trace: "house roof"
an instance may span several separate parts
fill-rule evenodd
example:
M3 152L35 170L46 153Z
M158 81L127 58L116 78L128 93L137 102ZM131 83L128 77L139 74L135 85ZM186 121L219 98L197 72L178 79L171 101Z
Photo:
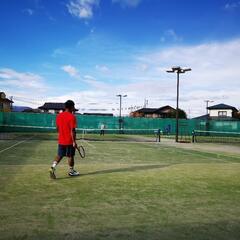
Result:
M197 117L191 118L193 119L197 119L202 120L200 119L205 120L209 118L209 114L204 114L206 115L202 115Z
M168 105L158 108L145 108L139 109L133 112L135 112L149 114L157 113L161 114L159 113L164 113L165 111L170 109L171 110L175 110L175 109Z
M221 103L222 104L218 104L213 106L211 106L206 109L212 110L216 109L217 110L225 109L229 109L233 110L238 111L235 107Z
M13 101L7 98L6 99L6 94L4 92L0 92L0 101L2 102L15 103ZM4 94L4 98L2 98L2 94Z
M168 105L158 108L157 112L158 111L165 112L167 110L176 110L174 108Z
M13 101L6 98L2 99L3 98L0 98L0 102L4 102L15 103Z
M133 112L146 113L153 113L157 110L159 109L156 108L143 108L139 109Z
M39 109L46 110L62 110L66 107L64 107L64 103L58 103L46 102L48 103L44 103L44 105L39 107Z
M64 103L58 103L46 102L48 103L44 103L44 105L39 107L39 109L46 110L64 110L65 108L65 107ZM78 111L78 109L75 109L75 111Z

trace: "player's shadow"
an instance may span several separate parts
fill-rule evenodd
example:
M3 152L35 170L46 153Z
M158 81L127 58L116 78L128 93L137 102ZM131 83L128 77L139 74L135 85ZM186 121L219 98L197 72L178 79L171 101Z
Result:
M97 175L108 174L115 173L132 172L148 170L161 169L166 168L173 165L170 164L166 165L162 165L158 164L159 165L140 165L128 167L119 168L109 169L102 170L86 173L80 174L80 176L76 176L79 177L83 177L93 175ZM57 180L64 179L70 179L77 178L75 177L62 177L56 179L59 179Z

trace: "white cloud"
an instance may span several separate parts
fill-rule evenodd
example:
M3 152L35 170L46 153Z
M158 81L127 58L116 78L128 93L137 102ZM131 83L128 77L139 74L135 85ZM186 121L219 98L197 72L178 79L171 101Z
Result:
M84 79L89 80L96 80L93 76L89 75L84 75Z
M55 58L59 56L65 55L66 53L66 51L62 49L58 48L56 49L54 49L52 55L51 56Z
M112 0L113 3L118 3L123 7L137 7L140 3L142 0Z
M78 91L56 97L50 97L46 100L48 101L57 102L63 102L69 99L73 100L75 102L76 106L80 111L79 112L106 112L111 112L109 108L107 103L109 102L108 99L107 95L108 95L105 91L97 90L84 90L82 91ZM101 101L98 100L101 99Z
M240 62L240 39L236 39L228 42L221 42L209 43L193 46L181 46L170 48L163 50L156 50L144 55L140 55L138 59L141 63L148 64L149 69L143 77L146 79L151 79L152 87L150 85L149 93L152 92L152 99L154 99L156 95L156 87L154 83L154 78L158 77L159 81L158 86L162 86L162 90L159 89L159 99L162 99L164 103L166 99L169 104L175 105L176 77L174 74L168 74L164 71L172 66L179 65L183 67L192 67L192 72L180 75L180 91L181 107L187 110L191 109L194 115L205 114L205 99L211 99L215 101L215 103L225 102L236 107L240 107L239 100L240 78L239 80L240 70L239 66ZM139 89L137 85L135 89Z
M91 19L93 16L93 11L94 7L98 6L99 2L99 0L70 0L68 4L67 5L68 10L71 15L78 18L83 19Z
M96 67L95 68L99 71L105 73L109 72L111 70L105 65L96 65Z
M142 63L142 64L137 65L137 70L143 71L144 72L148 70L149 68L148 64L146 64Z
M176 65L184 67L191 67L193 71L180 75L180 108L184 109L191 117L205 114L206 99L214 100L213 104L224 103L240 108L239 96L240 84L240 39L231 40L231 41L221 42L214 42L196 45L170 47L166 49L153 49L142 52L141 49L137 55L134 51L134 58L130 51L123 62L111 64L111 70L105 75L99 73L100 68L87 69L87 75L82 74L80 83L76 81L76 87L73 89L83 89L75 92L68 91L68 95L62 95L58 90L54 93L57 97L46 94L45 100L53 101L57 100L61 102L68 99L72 99L76 101L78 108L83 109L81 112L87 112L91 108L91 104L95 102L94 111L106 108L108 112L114 112L117 116L119 107L119 100L115 94L126 94L129 96L123 99L123 114L127 114L130 110L128 108L134 109L143 106L145 97L149 102L149 107L158 107L166 105L176 106L176 75L166 73L166 69ZM0 74L0 86L7 86L9 80L14 80L13 74L1 69ZM79 76L77 69L70 65L65 65L65 69L72 77ZM44 87L43 79L40 76L27 73L21 73L30 76L40 77L38 83ZM24 87L17 87L18 93L23 95ZM37 87L33 88L26 88L36 92ZM12 82L14 89L17 84ZM18 85L21 86L21 81L18 81ZM97 65L102 67L106 65ZM29 96L25 93L25 97Z
M12 69L7 68L4 68L0 69L0 89L5 92L8 96L14 96L13 100L15 105L21 105L33 107L37 107L42 102L42 98L40 96L44 96L49 89L49 88L45 82L45 80L39 75L27 72L18 72Z
M30 16L32 16L34 14L34 10L29 8L25 9L22 11Z
M84 19L87 20L92 18L94 14L94 8L96 8L101 0L69 0L69 1L66 5L68 11L71 15L80 19ZM123 7L137 7L140 3L143 0L112 0L112 3L117 3L121 5ZM87 24L88 24L88 22L84 22Z
M177 65L184 67L191 67L193 71L180 75L180 108L184 109L191 117L205 114L205 104L204 100L209 99L214 100L214 104L225 103L239 108L240 72L240 38L232 41L207 43L198 45L171 47L167 49L160 49L152 50L147 53L138 55L132 63L127 62L111 68L111 72L108 78L114 81L110 83L99 81L92 77L85 77L85 82L89 84L90 88L91 96L89 96L88 101L97 103L96 107L102 108L115 109L115 114L118 114L118 101L116 94L126 94L129 96L123 100L123 113L128 113L130 107L143 106L144 98L149 99L149 107L158 107L166 105L176 106L176 74L169 74L165 71L171 67ZM89 102L85 102L86 109Z
M174 29L169 29L165 31L163 35L160 39L161 42L172 41L177 42L182 41L182 37L181 37L176 33Z
M42 77L36 74L30 73L29 72L25 73L21 73L16 71L12 69L7 68L3 68L1 69L0 70L0 86L6 86L20 89L24 89L28 91L31 90L45 91L47 88Z
M72 77L77 78L79 77L79 73L77 69L74 67L70 65L66 65L61 68L61 69L67 73Z
M224 10L233 10L240 7L240 1L236 2L234 2L225 4L224 8L226 9Z

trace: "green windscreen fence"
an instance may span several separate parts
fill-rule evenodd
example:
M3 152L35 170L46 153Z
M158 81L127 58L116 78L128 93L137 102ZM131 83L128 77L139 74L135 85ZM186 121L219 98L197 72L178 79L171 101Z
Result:
M29 131L35 127L44 129L47 128L55 130L56 114L36 113L15 113L17 112L6 113L0 112L0 130L6 132L12 129L16 131L22 129ZM212 131L240 132L240 121L219 121L213 120L209 121L197 120L193 119L187 120L179 119L179 131L180 135L191 135L193 130ZM143 130L146 129L160 129L165 134L175 134L175 126L176 124L175 119L143 118L138 118L124 117L122 121L121 125L123 129ZM103 124L105 125L106 129L119 129L119 117L103 116L96 116L80 115L76 115L79 129L100 129L100 125Z

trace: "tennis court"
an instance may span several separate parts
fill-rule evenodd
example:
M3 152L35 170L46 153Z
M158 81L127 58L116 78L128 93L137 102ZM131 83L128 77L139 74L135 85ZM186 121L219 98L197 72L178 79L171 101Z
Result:
M55 155L57 146L55 140L48 140L29 136L22 139L18 137L0 140L0 209L1 213L0 224L0 239L167 239L240 239L240 153L220 150L223 145L213 144L214 148L210 150L202 147L196 150L196 146L205 146L200 143L176 146L171 139L159 143L146 141L129 141L129 136L125 140L105 141L94 141L86 140L81 142L86 150L86 158L82 159L76 155L76 169L80 171L81 175L74 178L68 177L66 159L57 167L57 180L50 180L48 170Z

